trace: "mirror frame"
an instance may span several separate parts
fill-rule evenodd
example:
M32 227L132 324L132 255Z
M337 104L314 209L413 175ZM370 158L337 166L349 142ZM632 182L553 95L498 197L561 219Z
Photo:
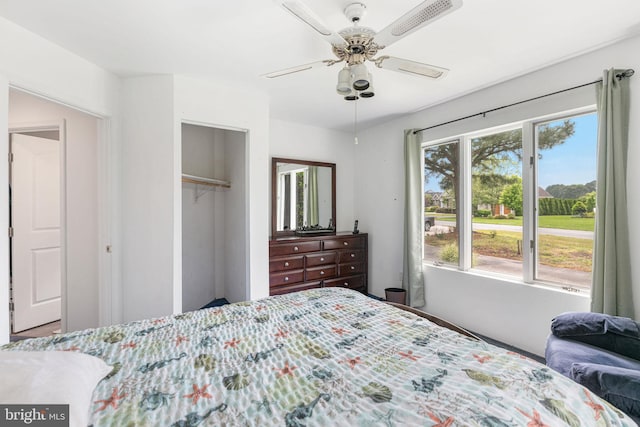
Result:
M271 213L272 237L291 236L295 236L295 230L287 230L277 231L277 163L293 163L312 166L330 167L332 180L331 189L332 214L334 229L337 230L336 207L336 163L330 163L297 159L272 157L272 174L271 179L272 183L271 188Z

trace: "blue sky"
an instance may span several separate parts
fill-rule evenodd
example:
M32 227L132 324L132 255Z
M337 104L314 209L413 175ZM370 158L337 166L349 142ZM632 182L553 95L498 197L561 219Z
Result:
M553 184L585 184L596 179L596 156L597 134L597 115L593 113L588 115L576 117L571 119L575 124L575 133L563 144L555 147L551 150L541 152L542 158L539 162L539 170L538 183L543 189ZM561 124L562 120L551 124Z
M557 184L571 185L576 184L585 184L596 179L597 114L593 113L587 115L570 118L575 124L573 135L562 144L541 152L542 157L539 161L538 176L539 187L546 188L550 185ZM436 179L430 178L424 190L441 191ZM551 125L560 125L564 122L561 120L549 123Z

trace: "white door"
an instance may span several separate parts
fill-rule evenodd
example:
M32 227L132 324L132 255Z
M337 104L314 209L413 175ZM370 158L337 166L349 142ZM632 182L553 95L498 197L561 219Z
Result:
M61 319L61 243L60 220L61 214L60 141L21 134L11 134L11 150L13 157L11 172L11 220L13 229L12 246L12 282L14 309L13 332L17 332Z

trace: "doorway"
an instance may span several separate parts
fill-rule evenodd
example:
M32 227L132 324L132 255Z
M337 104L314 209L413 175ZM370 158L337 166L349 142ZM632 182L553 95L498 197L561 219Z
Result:
M111 193L108 186L111 182L107 176L109 156L108 145L108 121L97 116L15 88L9 88L8 130L32 136L43 137L43 130L59 129L62 146L61 153L60 218L62 227L60 260L61 270L61 305L60 328L62 332L76 331L99 326L101 321L108 325L111 311L111 298L110 277L106 274L111 267L111 256L108 250L110 244L109 235ZM8 306L5 312L9 321ZM50 252L49 261L55 257ZM8 173L5 178L8 187Z
M57 125L44 124L9 130L9 161L10 251L10 314L12 335L44 325L58 325L53 329L59 329L62 312L62 285L64 278L64 217L64 160L65 156L64 123Z

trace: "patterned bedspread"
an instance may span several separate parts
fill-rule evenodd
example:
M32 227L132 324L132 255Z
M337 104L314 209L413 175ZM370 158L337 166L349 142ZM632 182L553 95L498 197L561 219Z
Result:
M95 426L205 426L209 425L352 426L635 426L628 417L584 388L540 364L522 356L460 335L412 314L346 289L324 288L172 316L18 342L4 347L13 350L75 350L103 358L114 370L97 385L92 398L91 421Z

